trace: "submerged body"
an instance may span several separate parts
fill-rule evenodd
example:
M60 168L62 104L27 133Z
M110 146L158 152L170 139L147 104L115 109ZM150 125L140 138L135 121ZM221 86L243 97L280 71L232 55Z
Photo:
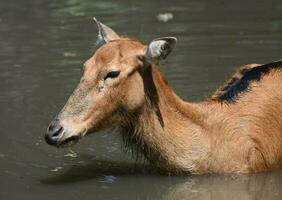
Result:
M127 38L121 38L110 28L97 21L99 29L99 40L103 39L106 43L85 63L85 70L82 78L77 88L60 113L47 129L46 138L47 143L57 146L61 146L72 143L87 134L111 127L119 127L126 146L137 153L142 153L152 165L171 174L188 173L252 173L282 168L282 83L282 61L271 63L267 65L250 65L242 68L222 87L209 99L195 103L183 101L173 92L164 76L159 69L158 60L165 59L172 50L176 43L176 39L172 37L160 38L152 41L148 46L138 41Z

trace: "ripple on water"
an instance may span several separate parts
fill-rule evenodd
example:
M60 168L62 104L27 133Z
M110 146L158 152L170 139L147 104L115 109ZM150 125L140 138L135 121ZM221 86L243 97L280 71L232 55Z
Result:
M104 183L114 183L117 179L117 177L116 176L108 175L103 175L103 176L99 178L99 182Z
M68 149L69 152L64 155L64 157L66 157L77 158L78 156L78 154L71 149Z
M50 170L50 171L55 172L57 172L63 169L63 167L59 166L58 167L54 167L56 168Z
M66 157L77 158L78 157L77 153L73 152L71 152L64 155Z

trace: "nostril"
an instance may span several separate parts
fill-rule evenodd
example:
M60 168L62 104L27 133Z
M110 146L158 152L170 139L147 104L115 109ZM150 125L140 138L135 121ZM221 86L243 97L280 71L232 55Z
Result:
M64 130L63 126L60 125L60 122L58 118L55 118L50 124L47 129L45 135L45 140L48 144L53 145L57 145L62 137L63 132Z
M60 134L63 130L63 128L64 127L60 126L59 127L58 126L56 130L53 134L52 137L56 137L60 135Z
M56 124L52 123L47 129L47 131L45 135L45 140L48 144L52 145L56 145L59 142L60 136L63 132L63 127L58 124Z

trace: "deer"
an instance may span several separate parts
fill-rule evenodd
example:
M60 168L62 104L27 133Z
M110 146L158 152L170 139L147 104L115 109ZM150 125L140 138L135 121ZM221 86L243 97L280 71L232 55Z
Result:
M173 37L162 37L153 40L147 45L138 40L120 36L111 28L94 18L98 28L98 35L97 44L100 44L93 56L85 62L83 74L78 85L62 109L49 125L45 134L45 139L48 144L58 147L66 147L76 143L85 136L106 129L116 128L123 139L123 145L137 156L142 155L151 166L158 171L174 175L184 174L228 173L247 174L277 170L282 169L282 60L264 64L250 64L240 67L232 77L209 98L196 102L183 101L174 91L161 71L159 63L167 58L177 44L177 39Z

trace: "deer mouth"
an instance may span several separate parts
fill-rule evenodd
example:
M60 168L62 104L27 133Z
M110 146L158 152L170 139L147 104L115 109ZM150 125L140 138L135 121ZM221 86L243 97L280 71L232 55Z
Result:
M67 132L63 132L62 136L61 137L57 143L56 145L58 148L62 148L72 146L77 143L78 143L81 138L86 134L87 130L88 129L83 129L83 131L81 131L75 134L71 134L68 136L69 135L65 133Z
M80 138L80 136L72 136L70 137L69 137L63 140L59 143L58 143L57 147L64 147L71 146L77 143L78 143L78 142Z

